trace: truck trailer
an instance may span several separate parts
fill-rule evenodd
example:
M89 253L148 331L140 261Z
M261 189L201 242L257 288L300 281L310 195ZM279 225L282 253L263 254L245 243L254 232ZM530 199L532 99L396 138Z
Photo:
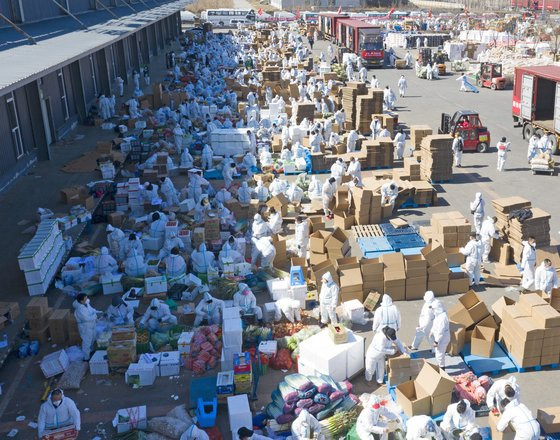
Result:
M319 14L318 20L319 30L322 34L324 39L331 41L336 41L336 33L338 28L336 23L341 19L348 18L348 14L343 14L327 12Z
M336 42L340 46L346 48L358 56L361 57L365 66L383 67L384 63L384 43L382 30L381 26L371 24L360 20L352 19L342 19L337 22Z
M560 66L539 66L537 67L519 67L515 69L512 106L512 114L515 124L522 127L523 138L527 140L535 133L541 135L548 135L552 143L552 154L558 154L558 147L560 135Z

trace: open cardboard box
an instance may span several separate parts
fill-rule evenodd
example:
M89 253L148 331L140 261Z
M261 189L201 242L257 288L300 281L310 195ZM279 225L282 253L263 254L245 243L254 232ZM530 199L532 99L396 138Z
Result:
M395 390L397 403L408 417L419 415L425 415L430 413L431 403L430 395L425 395L422 390L419 389L417 382L413 380L409 380L399 385L397 385Z
M540 424L545 433L550 434L556 433L560 432L560 405L555 407L551 407L539 409L537 411L537 420Z
M450 334L451 338L448 346L447 353L451 356L458 356L464 347L466 331L465 327L463 325L450 321L449 324Z
M329 231L319 230L310 235L310 250L315 253L326 254L326 249L325 245L328 239L330 238L331 234Z
M424 364L415 382L416 382L419 396L429 396L431 403L431 411L424 414L438 415L446 411L447 407L451 403L452 395L455 386L455 382L445 371L434 365L428 362L424 362Z
M328 250L332 249L336 250L340 250L342 254L346 254L346 253L350 248L349 242L347 237L343 230L337 227L333 231L331 235L326 239L325 244L325 248Z
M494 315L494 317L498 324L503 320L503 315L504 309L506 306L515 304L514 300L508 297L504 296L502 296L494 303L493 304L491 308Z
M440 245L429 244L421 250L422 255L428 262L429 266L436 265L442 261L446 260L447 255L443 247Z
M490 358L492 354L494 347L495 341L496 329L479 325L477 325L473 331L471 338L471 354L474 355Z
M516 434L510 424L502 433L497 430L497 425L499 421L500 416L490 412L488 416L488 423L491 430L491 440L514 440Z

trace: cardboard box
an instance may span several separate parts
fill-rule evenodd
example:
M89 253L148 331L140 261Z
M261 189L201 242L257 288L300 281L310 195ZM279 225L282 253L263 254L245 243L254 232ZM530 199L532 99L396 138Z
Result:
M510 424L502 433L497 430L497 425L499 421L500 416L490 412L488 416L488 423L490 427L491 431L491 440L515 440L515 432Z
M372 291L367 296L363 303L365 309L366 309L371 312L373 312L381 300L382 294L378 292Z
M479 356L484 357L490 358L492 354L494 346L495 341L496 329L479 325L477 325L474 330L471 337L471 354Z
M466 273L462 272L450 272L449 276L449 280L448 293L451 294L462 294L468 291L470 286L470 281Z
M64 344L68 339L68 316L70 313L70 309L56 309L50 316L48 322L51 337L53 342L57 344Z
M331 235L329 236L325 242L325 247L330 254L330 249L335 250L340 250L343 255L347 253L350 249L349 241L345 233L340 228L336 227L333 231Z
M29 302L26 307L25 312L25 317L28 319L40 319L48 313L48 301L47 297L33 297Z
M520 294L518 302L518 307L528 316L532 316L532 311L533 307L542 306L546 306L547 303L542 297L535 293L527 293L525 294Z
M345 230L349 230L355 223L355 219L354 215L351 215L346 212L340 212L338 211L334 213L334 218L333 223L334 227L339 228Z
M318 286L324 273L330 272L332 276L334 281L339 285L339 280L338 273L335 268L333 264L330 260L326 260L319 264L312 266L312 278Z
M555 407L551 407L539 409L537 411L537 420L540 424L545 433L550 434L556 433L560 432L560 405Z
M504 309L506 306L515 304L515 301L506 296L502 296L494 303L493 304L491 308L494 315L494 317L498 324L503 320L503 313Z
M490 313L487 308L485 304L472 289L465 294L460 297L459 300L468 311L474 322L477 323L481 321L485 318L490 315Z
M560 312L559 312L549 305L544 305L542 306L534 307L532 310L532 315L531 317L538 327L547 329L552 328L556 328L560 327Z
M331 233L327 231L319 230L310 235L310 250L315 253L326 254L326 249L325 245L328 238L330 237Z
M449 308L448 312L449 320L468 328L474 325L475 323L472 318L467 309L459 302Z
M430 290L434 292L435 296L444 296L448 294L448 280L434 280L431 275L428 278L427 290Z
M466 330L464 326L460 324L450 321L449 326L451 339L448 347L447 352L450 356L458 356L464 346L465 340Z
M424 414L438 415L446 411L447 407L451 402L453 392L455 385L455 381L443 370L438 367L428 362L424 362L423 366L416 380L419 395L429 397L431 402L431 408L430 412Z
M346 269L356 269L354 268L360 269L360 263L357 258L358 257L348 257L346 258L341 258L336 260L335 263L335 267L340 271ZM360 271L360 280L362 279L361 270Z
M405 274L405 264L403 255L399 252L395 252L397 253L392 253L384 254L380 257L380 261L384 264L385 272L388 270Z
M446 260L447 255L443 247L439 245L430 244L423 248L421 251L422 254L427 261L430 266L434 266L441 262Z
M418 386L417 381L411 380L396 386L395 392L396 394L396 402L403 410L408 417L430 414L431 402L430 396L425 394Z
M406 300L413 300L422 299L425 292L426 292L427 280L426 276L422 277L418 277L410 278L407 273L406 284L406 292L405 294Z
M427 262L422 255L408 255L404 256L405 266L407 277L424 277L427 273Z
M328 257L327 254L321 253L309 252L309 261L311 266L313 266L318 265L326 261L328 261Z

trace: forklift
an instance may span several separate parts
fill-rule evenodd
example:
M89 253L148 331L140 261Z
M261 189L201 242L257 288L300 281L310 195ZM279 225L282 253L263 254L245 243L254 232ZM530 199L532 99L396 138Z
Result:
M506 85L506 79L502 75L502 65L498 63L484 62L480 64L480 69L478 73L477 72L476 82L479 87L484 87L489 88L493 90L504 90Z
M486 127L482 125L480 118L478 113L470 110L461 110L456 112L452 117L448 114L442 112L441 119L441 126L438 130L439 134L450 134L453 138L458 132L463 139L463 151L475 151L483 153L488 152L490 143L490 133Z
M441 76L446 74L446 61L448 61L448 57L441 46L439 46L436 52L432 54L432 61L433 61L432 65L437 65L438 67L438 74Z

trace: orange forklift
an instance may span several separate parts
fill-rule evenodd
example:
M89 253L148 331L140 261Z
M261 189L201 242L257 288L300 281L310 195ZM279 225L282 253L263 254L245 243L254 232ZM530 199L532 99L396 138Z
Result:
M481 63L479 73L478 71L476 82L479 87L484 87L489 88L493 90L501 90L505 89L506 83L506 79L502 75L502 65L498 63L492 63L485 62Z

